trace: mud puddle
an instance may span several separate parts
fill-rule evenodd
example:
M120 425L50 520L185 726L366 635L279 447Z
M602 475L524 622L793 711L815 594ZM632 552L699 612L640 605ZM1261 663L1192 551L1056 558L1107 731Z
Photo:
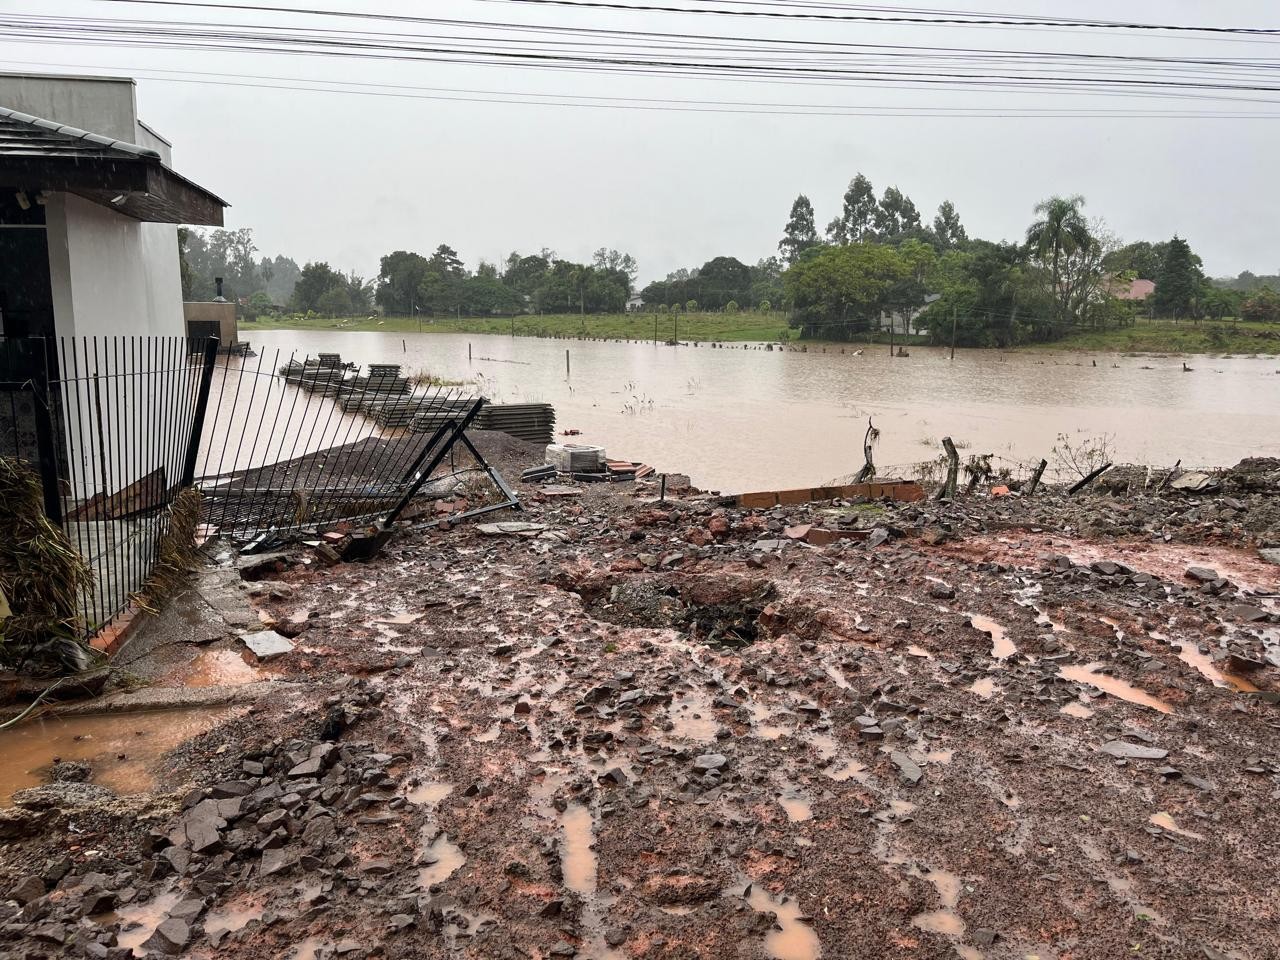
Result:
M188 740L211 729L237 712L226 708L199 708L150 712L40 718L0 732L0 805L8 805L16 791L46 783L48 771L55 761L87 761L91 768L90 781L124 795L148 792L156 787L156 771L163 756Z
M1007 659L1017 653L1017 647L1009 636L1007 628L997 621L984 615L971 613L967 615L970 624L975 630L987 634L992 640L991 654L993 658L1002 660Z
M424 781L406 791L405 796L408 801L416 805L429 806L433 807L451 794L454 788L453 783L430 781Z
M204 921L205 932L211 936L225 935L241 930L251 922L261 919L265 911L264 906L259 904L234 904L209 912Z
M997 688L994 677L981 677L973 682L968 688L968 690L983 699L989 699L994 696Z
M1065 665L1060 668L1059 675L1065 679L1089 685L1113 697L1167 714L1172 713L1172 707L1162 700L1122 680L1099 672L1104 665L1097 662L1085 665Z
M741 893L756 912L773 912L777 918L775 928L766 935L764 945L772 960L818 960L822 955L821 946L816 934L803 914L797 901L785 896L775 898L760 884L750 884Z
M934 870L926 872L922 870L916 874L933 884L941 904L941 908L916 915L912 920L913 925L922 930L953 938L962 938L967 927L956 910L962 886L959 876L944 870Z
M242 653L232 649L212 649L200 653L176 678L179 684L186 687L239 686L271 678L269 673L250 663Z
M97 922L107 925L119 922L120 930L117 936L117 946L132 951L134 955L140 957L150 955L142 946L181 898L181 894L175 891L160 895L145 903L133 905L93 918Z
M466 863L466 856L458 846L451 841L446 833L439 833L423 850L420 863L425 865L419 870L419 884L425 890L436 884L444 882Z
M590 810L581 804L571 802L560 816L561 842L560 847L561 867L565 885L568 889L585 897L594 896L597 886L597 858L593 848L594 838L594 822Z
M1191 839L1204 840L1204 835L1178 826L1173 817L1170 813L1161 811L1150 816L1149 821L1152 825L1172 834Z

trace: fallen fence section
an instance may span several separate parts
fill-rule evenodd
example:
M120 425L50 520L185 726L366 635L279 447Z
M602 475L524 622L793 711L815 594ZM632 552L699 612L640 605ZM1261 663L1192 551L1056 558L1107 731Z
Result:
M45 515L62 529L93 572L93 587L82 595L80 615L83 637L91 636L128 606L156 567L158 547L169 526L170 507L179 490L190 485L209 381L216 361L217 339L174 337L71 337L63 338L0 338L0 456L27 462L41 478Z
M751 509L769 508L781 505L789 505L837 499L865 498L869 499L888 498L903 502L915 502L925 498L925 493L920 484L911 481L885 480L878 482L790 490L744 493L737 496L737 502L740 507Z
M454 520L507 508L520 509L516 495L465 435L484 410L485 400L455 388L432 387L416 394L395 365L372 365L364 372L333 354L301 360L259 356L256 362L238 363L229 358L215 370L210 396L211 414L203 432L197 482L205 499L207 531L251 540L267 532L283 535L349 522L390 522L400 517L414 496L449 498L469 476L486 476L494 486L489 502L449 518ZM459 453L470 462L460 465Z

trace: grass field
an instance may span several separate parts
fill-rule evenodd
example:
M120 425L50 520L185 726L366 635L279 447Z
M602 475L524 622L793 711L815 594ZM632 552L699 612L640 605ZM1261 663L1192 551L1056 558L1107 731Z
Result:
M524 316L513 318L441 318L417 320L408 318L265 318L261 321L241 323L241 331L276 329L311 329L396 332L452 332L512 334L523 336L572 337L591 337L611 339L642 339L715 341L775 341L788 334L795 339L796 331L788 330L786 315L780 312L762 313L742 312L738 313L696 313L674 316L649 314L561 315Z
M512 318L442 318L418 320L406 318L301 318L297 317L265 318L259 321L241 321L241 332L282 329L394 332L450 332L510 334L525 336L646 340L718 341L722 342L797 340L798 332L787 327L786 314L742 312L669 315L637 314L523 316ZM1201 322L1139 321L1135 326L1103 331L1084 331L1055 342L1038 345L1029 349L1175 354L1280 354L1280 326L1245 322ZM897 337L907 347L924 339ZM877 333L872 342L887 342L887 335Z
M1203 320L1199 323L1143 320L1130 327L1103 331L1083 331L1059 341L1038 345L1042 349L1053 350L1103 351L1126 353L1202 354L1280 354L1280 325L1232 321L1218 323Z

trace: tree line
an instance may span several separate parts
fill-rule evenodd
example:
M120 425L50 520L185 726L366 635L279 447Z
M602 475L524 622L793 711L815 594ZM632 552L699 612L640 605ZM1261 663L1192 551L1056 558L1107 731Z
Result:
M1081 328L1100 329L1133 323L1142 315L1193 321L1234 317L1280 323L1280 276L1258 276L1246 271L1234 279L1210 280L1185 238L1121 243L1099 218L1087 218L1083 196L1053 196L1038 204L1023 237L1017 243L970 238L953 203L944 200L928 223L910 197L894 185L878 193L861 172L850 181L837 214L819 234L813 204L802 194L793 204L775 255L750 265L732 256L717 256L696 267L679 269L641 289L642 309L649 311L785 310L803 336L848 340L883 328L888 317L897 330L923 330L934 343L1000 347L1054 340ZM184 297L211 299L216 276L224 277L224 294L248 316L284 311L334 316L359 315L377 309L391 316L489 316L528 313L620 313L628 308L638 270L634 256L602 246L586 264L567 260L544 248L536 253L512 252L501 264L482 261L471 271L452 247L441 243L429 256L401 249L383 256L372 281L316 261L300 266L290 257L258 257L251 230L179 231ZM1155 292L1143 302L1125 296L1133 280L1152 280Z
M970 239L952 202L944 200L930 224L925 224L915 204L896 186L887 187L878 198L868 178L858 173L844 194L840 212L819 236L812 202L802 194L793 204L778 247L786 267L781 280L792 323L803 335L845 340L880 328L888 316L905 329L908 317L936 343L954 342L967 346L1003 346L1056 339L1082 328L1098 329L1133 323L1142 314L1182 320L1233 317L1280 319L1273 307L1279 298L1265 285L1249 293L1209 280L1186 240L1176 236L1167 241L1120 244L1101 219L1085 217L1083 196L1054 196L1038 204L1022 241L1015 243ZM1153 280L1156 290L1144 303L1127 296L1132 280Z

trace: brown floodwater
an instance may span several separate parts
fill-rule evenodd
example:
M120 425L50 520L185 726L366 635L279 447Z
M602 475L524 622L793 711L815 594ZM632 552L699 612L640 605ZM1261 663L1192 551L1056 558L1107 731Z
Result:
M231 715L231 710L201 708L150 712L40 718L0 732L0 806L9 804L14 792L46 782L48 770L55 760L87 761L92 768L90 781L125 795L146 792L154 788L156 770L163 755L189 739L208 730Z
M422 889L427 890L433 885L445 881L467 861L465 855L461 850L445 833L439 833L428 845L423 852L423 860L427 863L419 871L419 881Z
M580 803L570 803L560 817L561 836L560 851L561 866L565 887L583 896L594 896L597 886L597 857L593 848L594 838L594 821L590 809Z
M761 884L752 884L747 899L752 908L758 912L773 912L777 917L777 929L770 930L765 939L765 949L774 960L816 960L822 955L821 946L816 933L804 918L797 901L786 897L774 898Z
M979 614L969 614L969 621L973 628L991 637L992 643L991 656L997 659L1006 659L1017 652L1016 646L1010 638L1006 627L989 617Z
M1065 679L1086 684L1117 698L1132 703L1148 707L1162 713L1172 713L1171 705L1133 685L1114 677L1098 672L1102 667L1101 662L1085 665L1065 665L1060 668L1059 674Z
M405 334L290 330L254 332L250 340L263 357L262 368L273 368L295 353L340 352L346 361L394 363L453 379L475 379L493 402L547 402L556 405L558 429L579 429L578 442L601 444L614 457L643 460L658 468L689 473L700 486L732 492L811 485L855 473L861 466L861 440L870 415L881 432L875 459L883 476L941 454L940 437L950 434L967 451L1027 462L1049 455L1059 433L1078 438L1112 434L1115 461L1169 464L1192 455L1197 466L1227 465L1249 455L1280 455L1280 379L1275 358L1197 358L1185 374L1180 358L1044 352L961 351L952 362L946 350L912 347L910 358L890 358L887 346L866 347L860 357L837 346L809 345L807 352L655 346L650 342L587 342L472 334ZM246 415L248 394L240 396L236 416ZM571 353L571 374L565 375L565 349ZM263 436L257 456L273 441ZM339 436L336 424L324 436Z
M117 936L117 946L131 950L135 956L142 956L148 953L142 946L181 898L181 892L174 891L157 896L143 904L133 904L110 913L93 918L101 924L120 923L120 931Z
M259 666L248 663L245 653L232 649L204 650L189 663L178 678L180 685L190 687L225 686L237 686L247 684L270 678Z

